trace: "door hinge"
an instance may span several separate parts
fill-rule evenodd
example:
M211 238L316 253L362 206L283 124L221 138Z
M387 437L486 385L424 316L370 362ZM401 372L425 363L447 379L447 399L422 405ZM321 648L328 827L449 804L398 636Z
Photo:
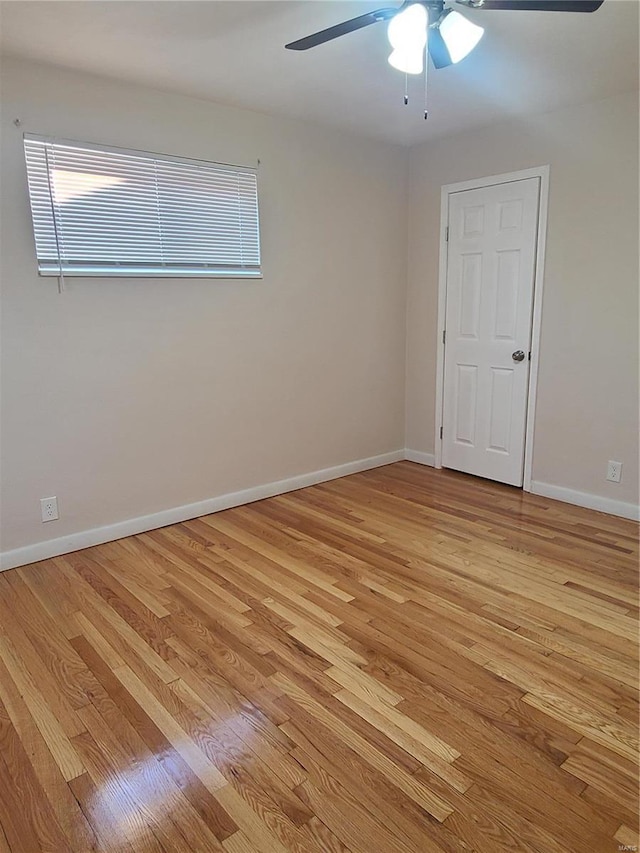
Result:
M449 226L446 226L445 229L445 242L448 242L449 240Z
M443 437L443 426L441 426L440 429L440 438L442 441Z
M442 339L443 344L447 343L446 342L446 330L443 330Z

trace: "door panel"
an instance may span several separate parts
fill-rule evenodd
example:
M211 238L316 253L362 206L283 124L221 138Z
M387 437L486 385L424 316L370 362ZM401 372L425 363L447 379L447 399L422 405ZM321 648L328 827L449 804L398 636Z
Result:
M449 229L447 285L443 431L443 465L514 485L522 485L529 369L528 353L530 349L539 191L539 178L532 178L451 194L449 201ZM511 355L519 349L525 353L524 361L516 362Z
M475 418L477 395L477 366L458 364L456 411L455 424L456 429L455 438L457 442L472 446L475 444Z
M520 252L512 250L497 253L497 277L495 307L494 338L515 342L517 318Z
M510 452L511 415L514 378L514 370L507 368L499 368L491 367L492 379L491 394L489 406L490 416L490 422L488 448L495 451L506 453Z
M478 254L463 256L462 261L461 284L461 291L458 328L460 337L477 340L479 332L482 266L482 256Z

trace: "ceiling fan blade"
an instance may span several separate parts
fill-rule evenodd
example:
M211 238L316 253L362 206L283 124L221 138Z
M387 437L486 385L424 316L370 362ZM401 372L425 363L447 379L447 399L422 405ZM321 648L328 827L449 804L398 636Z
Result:
M285 45L285 49L296 50L306 50L377 22L390 19L397 13L398 9L385 8L371 12L328 28Z
M512 10L535 11L574 12L595 12L605 0L484 0L483 4L474 8L485 10ZM456 0L462 5L473 6L472 2L468 3L463 0Z

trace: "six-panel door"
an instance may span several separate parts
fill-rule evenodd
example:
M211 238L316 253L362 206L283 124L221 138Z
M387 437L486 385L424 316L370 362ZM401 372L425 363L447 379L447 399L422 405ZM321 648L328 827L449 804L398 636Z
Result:
M443 429L443 466L518 486L522 486L523 474L534 278L535 274L539 193L539 178L532 178L450 194L449 215Z

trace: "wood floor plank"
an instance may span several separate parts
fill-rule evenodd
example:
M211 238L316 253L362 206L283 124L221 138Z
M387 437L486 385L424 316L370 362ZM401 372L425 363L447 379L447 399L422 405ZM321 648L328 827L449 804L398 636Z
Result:
M560 767L566 771L591 786L614 799L619 800L631 813L638 806L638 779L626 775L619 762L615 761L618 756L603 755L604 751L596 751L584 740L580 745L566 760Z
M362 807L357 797L334 780L319 767L314 768L313 761L303 756L306 767L312 772L311 780L300 786L299 793L309 806L332 831L339 838L356 853L365 853L371 849L371 841L375 838L376 850L382 853L417 853L417 849L375 819L367 810ZM424 850L435 853L439 849L425 838Z
M81 712L88 731L99 751L93 758L106 758L107 775L114 778L115 783L121 782L121 796L126 799L129 811L142 817L166 849L187 851L200 847L206 848L215 846L216 836L206 825L187 799L164 771L162 766L119 716L116 706L105 697ZM230 835L236 828L231 824L227 831ZM162 802L162 810L157 808L158 802ZM105 774L104 763L101 772Z
M116 767L110 766L107 754L95 741L89 732L85 732L73 739L74 746L82 757L88 773L100 795L106 808L122 827L125 839L132 847L153 853L162 853L162 846L155 837L145 818L144 811L135 800L126 773L118 771Z
M43 849L38 833L39 817L31 813L29 807L22 802L21 793L1 753L0 756L0 790L2 794L0 798L0 825L12 853L40 853ZM42 800L47 802L43 793Z
M65 845L64 831L57 818L51 800L41 785L34 768L28 758L24 745L12 723L6 708L0 702L0 756L6 768L4 777L11 776L11 785L15 792L21 812L27 816L29 824L35 831L39 844L37 849L53 852L62 849Z
M19 615L21 609L15 598L0 593L0 643L3 647L0 651L13 678L18 680L21 686L27 693L30 701L36 702L41 705L48 704L54 712L58 724L67 737L71 737L84 731L70 700L66 695L69 689L66 679L48 669L43 658L23 627ZM36 698L44 691L47 696L47 704ZM0 590L3 590L3 582L7 580L0 574ZM78 696L82 691L75 691ZM64 668L61 662L59 669ZM78 705L84 704L79 700Z
M399 713L395 721L346 689L335 694L336 698L364 719L383 732L392 740L454 788L463 793L471 786L471 782L449 762L459 756L439 740L418 726L420 737L415 737L407 723L414 723L406 717L399 725ZM444 756L440 750L444 745ZM437 751L429 747L435 747Z
M619 844L624 846L625 849L631 850L634 848L638 848L639 835L637 830L634 830L623 824L622 824L614 835L614 839L619 842Z
M136 847L132 845L128 839L127 831L119 814L114 815L107 805L102 791L95 785L87 772L69 782L70 790L75 798L93 829L98 840L97 851L118 851L118 853L137 853Z
M436 819L442 821L452 812L449 806L440 798L396 765L383 753L336 718L309 694L285 676L278 676L273 678L281 686L291 702L286 708L298 706L319 722L340 733L343 739L349 744L374 767L389 779L412 800L417 803Z
M11 853L8 840L6 835L0 824L0 853Z
M255 853L255 848L252 841L243 832L238 831L223 842L223 849L229 853Z
M9 720L12 725L38 781L54 811L58 822L72 849L79 851L93 849L95 838L66 782L65 778L17 687L0 661L0 701L4 706Z
M218 839L226 837L237 828L209 790L142 708L116 677L105 662L84 638L80 637L72 641L78 652L91 668L100 684L102 692L91 699L106 717L110 709L105 709L105 700L118 710L115 718L110 716L111 724L115 730L120 732L123 739L127 739L127 731L119 720L120 716L147 748L148 756L155 756L165 773L173 782L200 817L207 829Z
M338 736L323 724L319 724L303 710L298 708L293 719L281 726L297 745L292 754L305 768L312 784L320 783L326 787L328 792L337 788L357 794L360 805L377 821L392 830L395 837L411 848L447 849L453 841L454 850L457 845L442 822L436 820L379 769L363 757L343 737ZM304 785L298 790L305 791Z
M0 575L0 853L510 853L609 853L638 845L638 524L461 474L401 462L38 563Z
M0 636L0 658L3 662L7 672L23 698L35 723L47 744L66 782L84 773L85 767L70 741L68 733L70 726L65 730L57 715L59 711L56 703L51 701L51 697L43 695L18 655L10 640ZM73 723L72 736L84 732L84 726L74 716Z

